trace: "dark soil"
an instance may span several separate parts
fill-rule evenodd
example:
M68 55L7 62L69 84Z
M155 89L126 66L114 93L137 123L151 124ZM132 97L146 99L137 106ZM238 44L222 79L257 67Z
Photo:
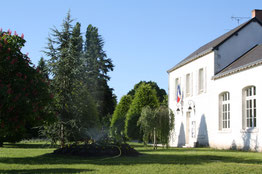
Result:
M87 144L85 145L72 145L68 147L60 148L54 151L53 154L60 155L71 155L76 156L91 157L110 156L116 156L121 154L121 156L136 156L141 154L129 145L128 144L116 145L105 145L91 144ZM121 149L121 153L119 149L119 147Z

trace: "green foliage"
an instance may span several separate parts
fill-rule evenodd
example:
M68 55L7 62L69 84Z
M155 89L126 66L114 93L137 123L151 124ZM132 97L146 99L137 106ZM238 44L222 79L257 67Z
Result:
M157 121L156 117L155 110L150 108L151 107L147 106L143 108L142 109L141 116L138 121L137 124L139 127L140 125L140 130L143 134L143 140L145 144L147 144L149 140L149 137L154 135L154 132L156 127Z
M114 110L113 116L111 122L111 133L117 140L121 142L121 141L125 140L124 130L125 124L126 115L130 107L132 101L132 97L130 95L126 95L122 97L120 101L116 107L115 112Z
M43 57L41 57L38 63L37 69L39 69L39 71L43 74L46 79L49 79L49 72L48 67Z
M112 60L108 58L104 50L103 51L104 42L101 36L98 32L98 28L91 25L88 25L86 32L86 38L84 48L84 52L83 56L84 62L84 68L87 85L90 92L95 101L99 113L99 117L101 122L110 123L108 115L113 114L115 108L116 102L116 97L113 93L113 89L109 87L107 83L110 78L108 75L108 72L113 71L113 67Z
M137 139L141 138L141 134L139 133L139 129L140 129L137 125L137 120L138 122L140 115L141 117L141 112L143 107L148 106L151 108L155 108L159 106L159 104L156 93L155 89L151 89L153 88L148 84L142 83L138 88L136 92L133 100L129 110L128 109L127 117L125 121L125 133L127 137L133 139Z
M168 95L165 95L163 101L161 102L161 106L169 107L168 106Z
M160 89L156 82L148 81L149 82L143 81L141 81L135 85L133 89L128 92L128 95L130 95L134 97L137 90L140 86L142 84L149 84L152 88L156 90L157 97L160 103L161 103L165 100L165 96L167 95L164 89Z
M57 111L58 119L57 125L46 127L46 134L49 136L54 136L54 139L58 136L60 137L60 141L62 146L68 141L78 141L89 137L86 136L86 132L89 128L99 126L97 108L90 94L88 86L86 69L85 68L86 62L83 61L83 42L80 30L81 26L78 22L73 28L72 23L73 21L69 12L62 25L61 31L55 28L52 31L47 48L46 55L50 57L49 64L49 68L53 76L52 83L53 90L55 94L55 102L54 109ZM53 131L49 130L57 128L56 134L53 134Z
M48 81L38 69L31 67L32 64L28 56L24 54L20 51L24 45L25 41L22 36L20 37L15 34L11 36L11 31L5 32L0 31L0 128L0 141L18 141L26 136L28 132L32 127L50 123L54 120L54 117L50 110L49 105L52 101L52 95L49 90Z
M141 117L139 119L137 124L140 126L140 129L143 134L143 140L145 144L147 144L150 138L150 137L154 139L154 147L158 146L157 145L156 140L158 139L162 145L168 147L169 140L170 136L170 132L174 127L174 115L171 110L170 110L165 106L161 106L152 110L151 108L147 106L142 109Z
M71 140L83 140L81 141L91 138L87 136L87 131L91 128L95 128L93 127L99 128L100 126L99 121L98 112L93 99L92 98L87 88L80 88L78 92L77 93L75 101L78 103L74 105L74 110L75 116L74 114L75 125L74 129L76 129L71 132L70 138L71 136Z
M170 137L170 133L174 128L174 115L172 111L168 107L164 106L161 106L155 110L155 115L156 113L155 119L156 117L156 123L155 125L157 137L162 145L168 147L168 145Z

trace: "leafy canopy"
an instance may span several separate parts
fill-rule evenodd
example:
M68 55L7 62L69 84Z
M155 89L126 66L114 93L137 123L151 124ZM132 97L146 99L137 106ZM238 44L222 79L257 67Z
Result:
M159 101L158 101L155 89L151 89L153 88L148 84L142 83L138 88L136 92L133 100L129 110L128 109L127 117L125 121L125 133L128 138L135 139L139 139L141 138L141 134L139 133L139 129L141 129L137 126L137 122L141 115L142 108L146 106L148 106L151 108L157 108L159 105Z
M0 141L18 141L26 135L27 127L31 128L34 126L51 123L54 119L49 107L53 97L49 90L48 81L39 69L33 68L31 63L29 57L21 52L21 49L24 45L25 41L23 38L23 34L20 38L16 33L12 35L10 30L7 32L0 31L0 128Z

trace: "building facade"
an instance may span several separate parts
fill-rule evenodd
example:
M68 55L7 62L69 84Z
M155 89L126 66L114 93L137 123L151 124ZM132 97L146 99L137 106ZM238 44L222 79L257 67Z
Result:
M191 147L198 146L207 146L226 149L230 148L262 151L262 107L262 89L262 82L259 77L262 72L262 10L252 10L252 19L201 47L172 68L168 70L169 80L169 106L173 111L175 115L175 127L171 134L170 143L171 146L180 147L187 146Z

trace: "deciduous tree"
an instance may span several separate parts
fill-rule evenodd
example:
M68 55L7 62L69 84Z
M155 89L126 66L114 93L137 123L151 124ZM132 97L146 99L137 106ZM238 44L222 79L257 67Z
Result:
M127 117L125 121L125 133L128 138L133 139L140 139L141 137L141 135L139 131L140 129L137 125L137 121L138 121L141 115L142 108L146 106L148 106L153 109L153 108L157 108L159 105L159 101L158 101L155 89L151 89L153 88L148 84L142 83L138 88L136 92L133 100L129 110L128 109Z
M23 34L20 38L16 33L12 35L10 30L7 32L0 31L0 128L0 142L7 141L18 141L26 135L26 131L34 126L51 123L54 118L48 106L52 101L52 95L49 90L48 81L39 71L39 69L35 69L30 61L29 57L21 52L21 48L23 47L25 42Z

